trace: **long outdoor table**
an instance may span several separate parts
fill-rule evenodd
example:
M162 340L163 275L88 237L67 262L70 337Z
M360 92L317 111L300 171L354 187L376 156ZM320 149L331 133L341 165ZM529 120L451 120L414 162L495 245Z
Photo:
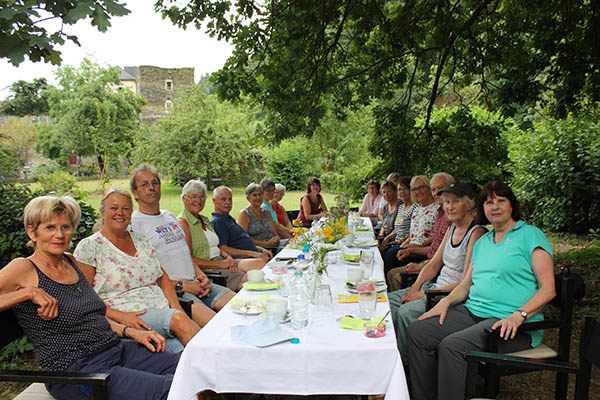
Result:
M328 313L312 305L309 309L309 326L300 330L293 330L290 323L282 324L282 328L294 333L301 341L297 344L286 342L263 348L232 340L230 332L232 325L251 325L259 317L234 313L227 304L186 346L175 374L169 396L170 400L193 399L198 392L209 389L219 393L241 392L248 393L305 395L318 394L385 394L386 399L409 399L403 366L397 349L393 325L389 315L386 336L381 338L366 338L362 330L348 330L340 328L337 318L347 314L358 316L358 303L338 303L336 295L349 292L345 289L346 269L353 267L341 261L328 267L328 274L323 283L331 285L334 302L334 310ZM242 290L235 297L241 299L252 299L269 294L273 297L281 297L281 290L263 291L252 291ZM375 257L373 279L383 280L383 263L378 251L374 247ZM389 302L378 302L375 315L382 316L389 310ZM284 249L277 257L296 256L300 250ZM266 277L274 277L268 264L264 269ZM362 238L374 238L371 232Z

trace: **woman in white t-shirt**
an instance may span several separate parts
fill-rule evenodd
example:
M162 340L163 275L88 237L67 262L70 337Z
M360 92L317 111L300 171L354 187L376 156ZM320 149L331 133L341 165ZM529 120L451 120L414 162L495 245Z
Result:
M236 291L242 288L242 283L247 281L246 272L253 269L261 269L265 264L264 260L258 258L234 259L219 247L219 239L208 218L200 214L205 205L207 188L203 182L198 180L190 180L183 187L181 196L184 204L184 209L178 216L178 220L185 233L188 246L191 250L193 262L204 271L217 271L226 276L229 289Z

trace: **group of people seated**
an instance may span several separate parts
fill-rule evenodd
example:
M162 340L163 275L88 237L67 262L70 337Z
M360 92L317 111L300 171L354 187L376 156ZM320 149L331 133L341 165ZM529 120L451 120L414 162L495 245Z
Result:
M399 351L410 378L412 399L463 399L467 365L465 354L468 350L484 350L486 342L485 328L498 329L503 340L498 351L505 353L518 351L537 346L541 341L542 331L521 332L516 329L525 322L543 320L541 310L555 295L553 253L549 242L541 230L522 221L519 203L511 188L501 181L488 182L475 200L471 186L454 180L453 176L442 172L432 176L431 180L422 175L410 177L390 176L382 186L383 199L379 199L379 184L375 181L369 182L360 215L372 218L373 224L381 224L379 249L382 253L388 286L391 312ZM425 291L431 289L449 290L450 294L442 299L430 310L426 310ZM407 288L399 288L403 272L419 272L416 281ZM392 226L386 219L395 221Z
M214 210L210 219L202 214L209 193L203 182L191 179L182 189L183 210L178 216L160 207L161 183L157 170L143 163L131 173L130 192L116 188L108 189L100 203L100 218L91 236L80 241L72 255L66 253L81 216L78 204L70 197L41 196L30 201L24 211L24 225L34 251L30 257L15 259L0 271L0 310L12 308L33 345L43 370L77 372L110 372L107 384L108 398L166 399L181 350L231 299L246 279L246 271L262 268L283 240L290 238L293 228L281 203L286 189L269 179L248 185L245 192L249 205L240 211L237 221L231 216L233 191L222 185L212 191ZM390 290L389 299L399 350L410 374L412 396L416 399L462 399L466 372L465 351L484 348L486 326L499 330L504 340L502 351L517 351L539 344L541 332L521 333L516 330L525 320L542 320L541 308L555 296L551 246L541 230L522 222L519 204L511 189L499 180L486 184L476 202L471 187L441 172L430 179L423 175L411 177L392 176L382 184L370 180L360 213L381 227L379 238ZM306 226L327 213L318 178L310 178L300 204L299 220ZM89 386L47 384L49 392L57 399L89 399ZM424 290L432 288L453 290L432 309L426 312ZM412 287L395 290L401 271L416 271L420 273ZM227 288L210 282L205 273L218 271L227 276ZM184 312L178 299L192 301L191 317ZM139 208L133 212L133 198Z

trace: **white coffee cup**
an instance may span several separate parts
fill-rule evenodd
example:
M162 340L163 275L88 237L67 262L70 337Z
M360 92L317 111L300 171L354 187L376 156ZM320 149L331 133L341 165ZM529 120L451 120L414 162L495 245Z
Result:
M248 282L251 283L262 283L264 280L264 272L261 270L251 270L247 272Z
M347 273L348 281L353 282L357 282L361 280L363 276L364 271L360 268L348 268Z
M272 298L267 301L266 306L266 311L268 316L277 317L279 321L283 321L287 312L287 300L282 298Z

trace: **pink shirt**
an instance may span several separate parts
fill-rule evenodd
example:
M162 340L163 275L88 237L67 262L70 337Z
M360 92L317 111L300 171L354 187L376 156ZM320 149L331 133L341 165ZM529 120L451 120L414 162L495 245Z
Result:
M371 221L374 227L377 224L378 220L377 216L380 208L382 208L386 203L380 193L376 197L374 202L371 196L368 192L364 197L362 205L359 211L361 215L365 213L371 213L376 215L375 217L371 217Z

